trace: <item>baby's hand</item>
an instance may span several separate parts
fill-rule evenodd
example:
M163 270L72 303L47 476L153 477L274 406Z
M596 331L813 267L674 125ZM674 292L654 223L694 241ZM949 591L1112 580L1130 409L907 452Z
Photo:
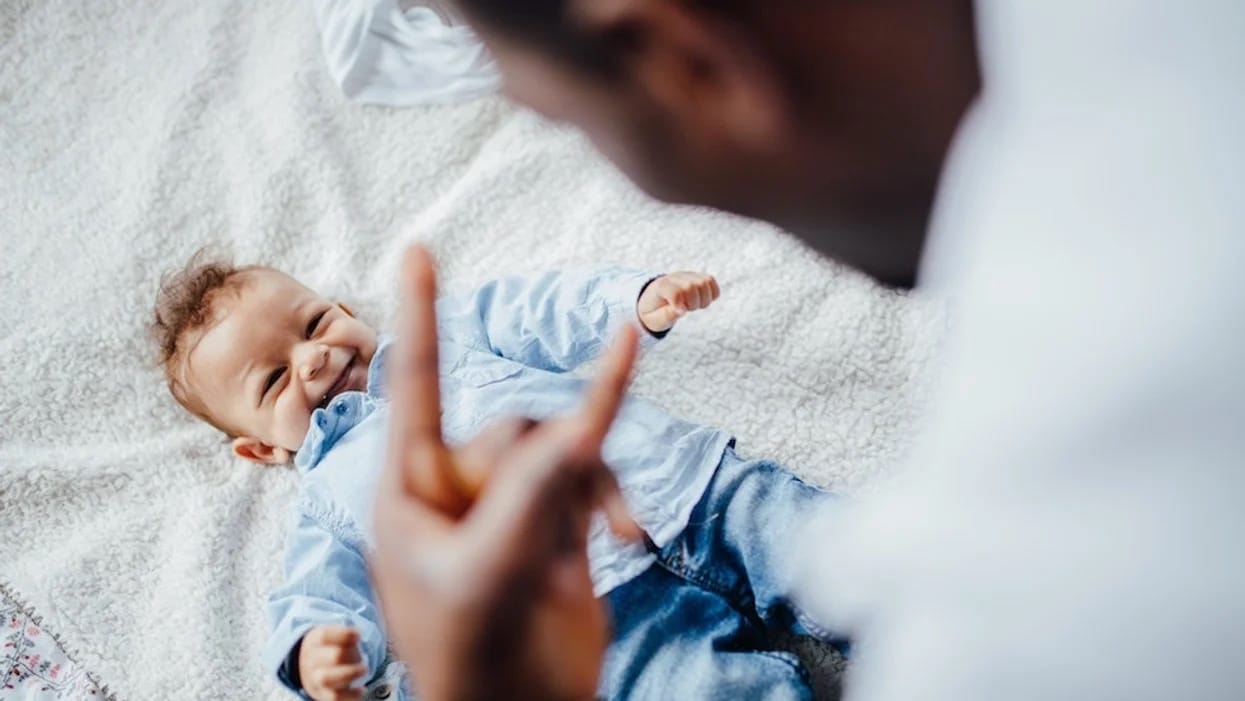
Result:
M359 635L356 630L343 626L319 626L310 630L303 638L298 660L300 681L304 691L316 701L356 701L363 698L364 688L352 688L351 683L367 674L367 666L362 660L358 647Z
M716 279L707 274L691 272L677 272L665 275L654 280L646 287L637 303L637 313L644 327L651 333L660 333L671 329L676 321L688 312L706 308L721 295Z

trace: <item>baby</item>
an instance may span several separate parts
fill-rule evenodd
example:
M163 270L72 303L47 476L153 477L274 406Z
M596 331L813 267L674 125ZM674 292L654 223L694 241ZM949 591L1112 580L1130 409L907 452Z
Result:
M271 633L262 659L267 670L304 699L409 698L400 665L391 663L365 560L371 548L372 504L385 448L385 357L390 341L354 316L347 306L325 299L285 274L262 266L236 267L195 257L185 269L163 279L152 327L171 393L186 409L230 436L236 455L265 465L295 464L301 483L284 555L284 582L269 598ZM617 541L598 517L589 536L589 558L594 591L610 605L612 630L599 691L606 698L812 698L806 675L795 656L770 649L770 632L789 631L831 639L789 600L799 559L791 551L798 527L826 508L833 498L772 462L742 460L725 432L672 418L647 400L627 398L602 449L633 515L647 536L642 544ZM594 357L622 325L640 323L646 346L655 343L686 313L709 306L720 294L713 276L688 271L659 275L614 268L495 280L467 294L438 301L443 427L448 442L464 442L496 418L515 415L541 419L572 409L586 382L569 371Z

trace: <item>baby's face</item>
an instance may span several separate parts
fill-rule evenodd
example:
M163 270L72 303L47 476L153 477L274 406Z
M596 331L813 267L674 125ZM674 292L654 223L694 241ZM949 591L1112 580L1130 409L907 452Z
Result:
M233 442L238 455L263 462L284 463L300 447L308 429L312 412L343 391L366 389L368 367L378 343L375 331L352 316L345 308L323 298L286 275L272 270L251 271L235 294L222 294L217 303L217 319L191 346L184 365L185 381L216 420L240 436Z

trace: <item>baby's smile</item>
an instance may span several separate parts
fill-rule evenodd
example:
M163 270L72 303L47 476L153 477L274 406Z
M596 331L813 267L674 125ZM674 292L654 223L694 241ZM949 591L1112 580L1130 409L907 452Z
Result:
M320 401L316 404L315 408L326 408L335 397L346 391L363 391L366 387L366 368L359 368L357 351L351 353L334 380L324 393Z

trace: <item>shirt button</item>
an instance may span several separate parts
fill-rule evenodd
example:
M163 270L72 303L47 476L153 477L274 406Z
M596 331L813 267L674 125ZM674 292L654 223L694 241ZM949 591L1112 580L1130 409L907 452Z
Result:
M390 685L386 683L382 683L375 688L372 696L377 699L386 699L390 697L392 693L392 690Z

